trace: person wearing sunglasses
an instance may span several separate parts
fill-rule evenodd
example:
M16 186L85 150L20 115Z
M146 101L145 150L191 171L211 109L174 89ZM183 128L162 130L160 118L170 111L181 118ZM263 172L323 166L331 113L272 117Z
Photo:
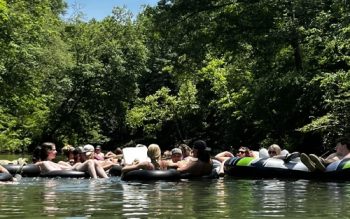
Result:
M263 148L264 149L260 149L259 153L259 157L267 157L272 158L285 160L283 161L288 162L298 157L300 157L300 153L298 152L289 153L287 149L282 150L279 145L275 144L273 144L269 146L267 150Z
M229 151L224 151L217 154L214 158L221 163L220 166L218 173L219 171L219 176L221 177L225 175L224 170L224 165L225 161L233 157L239 157L239 158L246 157L255 157L253 152L247 147L241 146L238 151L237 150L236 156L234 156L234 154Z
M277 157L275 156L281 155L281 150L280 146L276 144L273 144L269 146L268 149L268 154L270 158L273 157Z
M241 146L236 154L236 157L254 157L254 155L252 151L247 147Z

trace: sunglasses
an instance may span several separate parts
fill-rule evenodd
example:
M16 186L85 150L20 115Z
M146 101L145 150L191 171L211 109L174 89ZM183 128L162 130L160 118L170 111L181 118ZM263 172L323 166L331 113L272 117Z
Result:
M238 153L245 153L245 151L238 151Z

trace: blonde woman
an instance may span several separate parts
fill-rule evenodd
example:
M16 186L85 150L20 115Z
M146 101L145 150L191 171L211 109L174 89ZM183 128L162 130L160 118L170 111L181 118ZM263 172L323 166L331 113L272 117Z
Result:
M141 162L136 161L132 164L124 167L122 169L122 173L125 173L134 170L142 169L147 170L166 170L167 168L166 162L162 160L161 159L161 150L158 144L150 144L147 149L147 156L148 156L150 160Z
M276 144L273 144L268 147L268 151L269 157L273 157L281 155L281 150L280 146Z
M299 157L300 157L300 153L298 152L289 153L287 150L281 150L280 146L276 144L273 144L268 147L268 154L270 158L275 158L285 160L283 161L288 162Z

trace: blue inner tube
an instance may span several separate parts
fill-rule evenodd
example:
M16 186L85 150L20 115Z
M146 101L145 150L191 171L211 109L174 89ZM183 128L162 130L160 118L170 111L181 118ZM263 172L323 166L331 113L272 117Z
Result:
M181 174L177 171L174 169L170 169L168 170L134 170L121 175L121 179L126 181L133 180L143 181L154 180L165 180L169 181L182 179L181 178Z
M0 173L0 181L12 181L12 179L13 179L11 174L7 173Z
M10 174L15 175L15 174L19 174L25 177L35 177L40 175L40 168L36 165L33 164L21 165L7 164L9 165L4 165L3 167L8 170Z
M42 174L40 174L40 177L57 178L88 178L90 177L88 173L80 171L70 170L54 170L56 171L52 171Z

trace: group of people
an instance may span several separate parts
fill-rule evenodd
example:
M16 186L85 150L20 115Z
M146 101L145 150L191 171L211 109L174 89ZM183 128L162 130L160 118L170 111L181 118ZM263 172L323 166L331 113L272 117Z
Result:
M240 147L235 157L247 157L268 158L283 159L286 163L297 158L300 158L300 160L311 172L318 171L322 172L326 171L327 166L335 162L346 158L350 158L350 137L343 137L336 140L336 144L335 151L325 158L318 156L314 154L308 154L296 152L290 153L286 150L282 150L279 145L275 144L270 145L267 149L264 148L260 149L258 153L252 151L246 147ZM235 156L233 154L227 151L225 151L220 153L215 156L216 159L222 162L222 165L220 169L220 174L223 174L223 163L228 159Z
M294 152L290 154L287 151L283 153L278 145L271 145L268 150L269 156L276 158L283 159L287 162L295 158L300 157L300 161L312 172L316 171L320 171L322 172L326 171L326 167L332 163L339 161L346 158L350 158L350 138L346 137L342 137L336 140L336 144L335 151L325 158L318 156L314 154L309 154L304 153Z
M45 142L39 146L34 149L33 158L33 163L39 167L42 173L47 173L51 171L62 170L73 170L85 172L88 172L91 178L108 178L108 176L103 167L105 167L98 160L94 159L94 154L95 148L91 145L86 145L82 148L78 148L77 150L72 150L73 156L73 161L71 158L71 151L68 151L68 161L62 161L56 162L52 161L56 158L57 153L56 146L54 143L49 142ZM81 149L81 151L78 150Z
M123 151L121 148L117 148L114 152L108 152L105 154L101 151L101 147L88 144L80 147L72 147L71 145L67 145L62 148L62 151L66 159L61 161L55 162L57 152L55 143L49 142L45 142L35 148L34 150L32 159L33 163L39 167L42 174L48 173L52 171L71 170L86 172L90 175L91 178L108 178L108 170L114 165L122 165L121 173L124 174L130 171L138 169L153 170L160 170L175 169L181 173L188 173L194 176L200 176L210 174L212 169L212 163L206 142L201 140L193 142L193 149L184 144L172 149L170 159L161 159L162 155L159 145L155 144L150 144L147 148L147 155L148 159L143 161L136 160L130 164L123 163ZM8 172L4 167L0 166L0 172Z
M147 155L149 159L141 162L137 161L133 162L131 165L127 165L122 168L122 175L130 171L139 169L150 170L160 170L175 169L181 173L186 173L190 174L194 176L199 176L208 175L211 173L213 166L212 161L210 157L209 150L205 141L201 140L196 140L193 144L192 152L189 146L183 144L178 147L172 149L169 157L162 158L162 154L159 145L155 144L150 144L147 148Z
M150 170L160 170L175 169L181 173L188 173L194 176L198 176L209 175L212 171L214 165L219 163L219 176L224 175L224 164L226 160L235 157L275 158L276 159L281 159L287 162L300 157L301 162L311 171L325 171L326 167L333 162L346 158L350 158L350 142L349 138L339 138L337 142L334 153L325 158L319 157L314 154L308 154L296 152L290 153L286 150L281 150L280 146L276 144L270 145L267 149L263 148L258 151L253 151L246 147L241 146L235 155L229 151L224 151L219 153L212 158L209 153L210 149L204 140L198 140L193 143L192 148L185 144L181 144L170 151L166 151L162 154L160 147L156 144L150 144L147 148L147 160L140 161L136 159L130 164L123 164L123 150L119 147L113 152L108 152L105 154L101 151L101 147L88 144L82 147L74 147L67 145L61 149L65 156L67 160L54 162L57 154L56 145L50 142L46 142L35 148L33 155L33 163L39 167L42 173L59 170L73 170L87 172L91 178L108 178L107 171L114 165L122 165L121 173L124 174L130 171L139 169ZM0 166L0 173L9 173L4 167Z

